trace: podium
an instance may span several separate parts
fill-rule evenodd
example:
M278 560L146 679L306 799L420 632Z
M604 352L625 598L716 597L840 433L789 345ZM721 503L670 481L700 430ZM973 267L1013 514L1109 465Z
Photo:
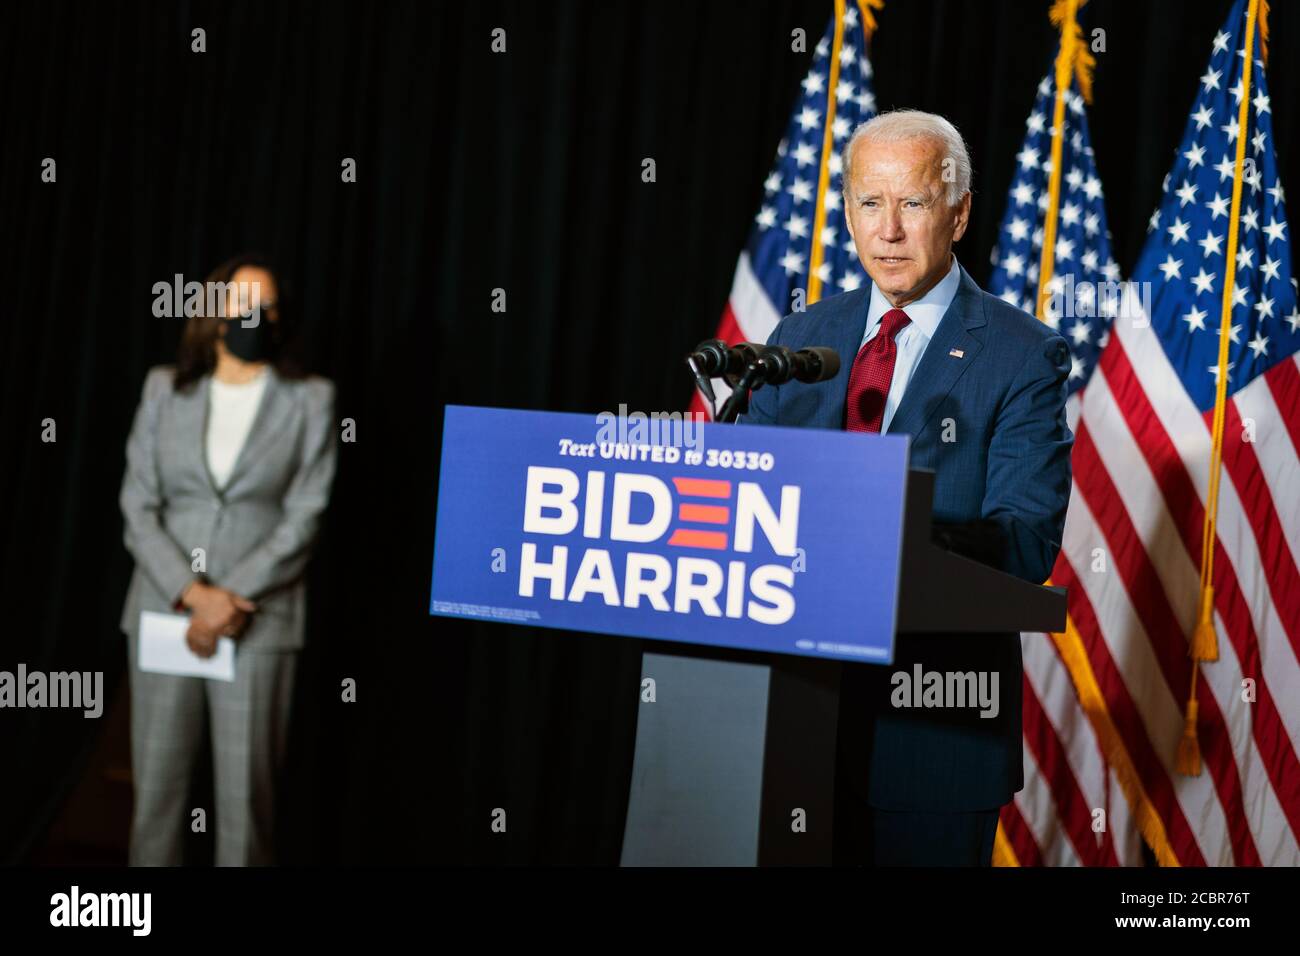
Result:
M644 652L641 678L654 681L655 701L640 704L633 771L621 858L623 866L690 865L723 866L784 865L827 865L831 863L841 662L810 657L684 645ZM981 634L1063 631L1066 617L1065 588L1038 586L932 544L933 472L913 469L908 472L900 564L901 569L896 634L942 632L979 640Z

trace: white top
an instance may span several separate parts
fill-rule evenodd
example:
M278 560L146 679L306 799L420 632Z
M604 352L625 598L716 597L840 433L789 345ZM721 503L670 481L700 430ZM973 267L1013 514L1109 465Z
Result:
M897 350L893 375L882 416L881 431L885 433L900 403L909 380L919 363L940 322L954 299L960 282L960 270L954 255L950 269L944 278L920 299L905 306L903 310L912 321L894 336ZM893 308L877 285L873 284L865 333L859 350L879 332L883 315Z
M210 381L206 452L208 468L218 488L225 487L250 430L266 386L267 376L265 368L256 378L247 383L235 384L221 382L214 378Z

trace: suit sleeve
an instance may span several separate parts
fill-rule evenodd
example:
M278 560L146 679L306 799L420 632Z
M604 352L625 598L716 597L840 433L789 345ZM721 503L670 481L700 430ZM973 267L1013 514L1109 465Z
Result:
M779 386L765 386L751 392L748 411L737 419L737 424L756 424L773 425L778 424L779 396ZM783 318L779 321L770 334L765 344L772 345L782 344L780 339L787 320Z
M1068 348L1063 338L1054 335L1034 348L1011 385L996 418L988 456L986 491L982 511L983 517L999 525L1005 536L1005 570L1037 584L1048 579L1059 551L1071 485L1070 453L1073 440L1065 415L1066 382L1071 365Z
M156 460L159 416L166 391L171 387L166 369L155 369L147 376L126 447L126 464L119 502L124 521L124 544L138 566L158 590L172 602L176 601L188 583L197 576L191 570L189 556L163 525L161 514L165 505Z
M220 584L239 595L255 601L269 592L291 583L301 576L307 565L322 515L328 503L336 465L336 446L333 417L334 386L326 380L316 380L309 385L307 393L308 412L306 428L297 469L282 501L283 517L266 538L237 564Z

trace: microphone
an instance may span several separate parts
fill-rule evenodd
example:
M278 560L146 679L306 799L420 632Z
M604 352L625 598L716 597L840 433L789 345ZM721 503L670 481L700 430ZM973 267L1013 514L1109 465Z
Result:
M688 366L709 378L737 375L741 374L749 363L761 356L761 347L747 342L730 347L721 339L710 339L699 344L694 352L687 357Z
M793 379L805 383L815 383L829 380L837 375L841 365L838 353L828 347L815 347L802 349L796 352L784 346L766 346L761 356L754 364L759 368L761 382L772 385L781 385Z

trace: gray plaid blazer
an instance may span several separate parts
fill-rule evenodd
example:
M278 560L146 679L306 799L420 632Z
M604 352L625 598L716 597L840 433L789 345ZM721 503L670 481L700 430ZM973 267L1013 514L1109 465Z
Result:
M134 642L142 610L169 612L187 583L198 576L257 602L259 608L238 646L246 651L298 649L304 644L305 569L322 514L328 502L336 463L332 382L317 376L295 381L280 378L272 368L253 424L225 488L217 489L207 467L205 444L210 375L179 393L172 387L173 366L160 366L149 371L127 445L125 474L120 495L125 544L136 563L119 626ZM206 571L194 571L195 549L203 548Z

